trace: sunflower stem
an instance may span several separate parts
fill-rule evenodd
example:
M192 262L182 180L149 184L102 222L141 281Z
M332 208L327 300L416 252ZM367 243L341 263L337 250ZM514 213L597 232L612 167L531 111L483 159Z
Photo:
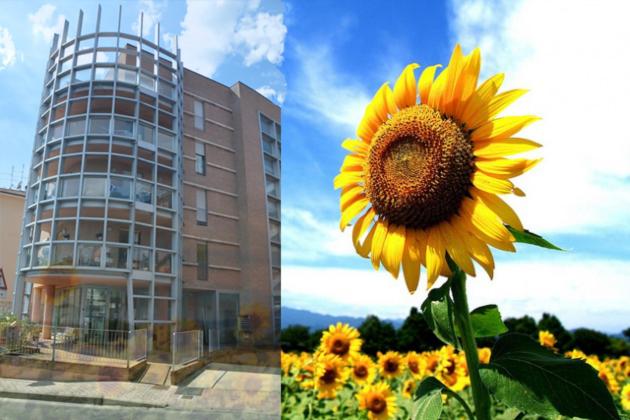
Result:
M471 322L469 312L466 289L466 274L453 264L454 268L451 280L451 290L455 307L455 322L459 330L461 337L461 342L465 355L470 379L476 418L479 420L491 420L490 414L491 404L488 392L481 380L479 372L479 361L477 347Z

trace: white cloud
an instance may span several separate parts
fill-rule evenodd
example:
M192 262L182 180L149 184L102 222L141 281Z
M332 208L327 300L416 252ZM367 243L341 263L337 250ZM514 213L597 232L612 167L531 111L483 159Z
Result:
M11 34L7 28L0 27L0 70L6 69L6 68L15 64L16 58L16 48Z
M262 11L254 16L249 15L242 18L236 30L235 42L244 44L247 49L244 62L246 66L250 66L265 59L273 64L281 64L284 50L284 40L287 32L287 28L283 23L283 14L273 15Z
M28 14L28 19L32 27L32 33L36 38L40 38L47 42L51 41L55 33L61 33L65 19L65 16L58 13L55 19L55 14L56 6L49 4L44 4L33 14Z
M352 229L348 229L342 235L337 220L323 219L307 210L290 207L283 207L282 212L282 257L284 263L305 262L313 262L320 261L328 257L338 257L355 255L350 233Z
M295 56L299 61L299 68L291 89L292 102L299 104L300 109L293 110L306 118L314 119L321 125L329 123L345 130L348 135L353 135L368 103L371 98L363 87L355 79L346 77L338 72L334 65L329 48L323 45L315 47L298 45L295 52ZM321 118L327 120L322 124Z
M504 317L528 315L538 319L544 311L556 314L567 328L588 327L610 332L618 332L627 327L627 321L630 317L630 308L627 303L627 298L630 294L630 262L602 260L580 260L563 255L554 261L533 261L509 262L498 265L495 278L492 282L484 276L468 279L469 303L472 308L488 304L497 304ZM282 289L283 305L296 308L337 315L365 316L369 314L376 314L382 318L405 318L411 306L419 306L426 296L425 290L419 290L413 295L409 295L402 276L396 281L385 271L376 272L371 270L308 267L296 265L283 265ZM608 279L604 288L598 279ZM426 284L422 277L420 288Z
M157 2L154 0L141 0L139 3L139 9L143 13L142 32L142 36L146 37L152 33L162 17L162 12L166 6L165 2ZM132 29L138 34L140 30L140 14L136 20L132 25Z
M186 66L210 77L229 54L238 54L243 56L245 65L249 66L264 60L276 64L281 63L286 31L282 14L274 15L263 12L256 13L260 4L260 0L239 0L227 1L223 0L203 1L188 0L186 14L183 21L179 42Z
M278 103L282 104L284 102L285 98L285 93L281 91L278 91L270 86L266 85L265 85L256 89L257 92L271 100L275 99Z
M506 89L520 87L532 89L526 96L508 110L509 114L538 114L544 119L528 128L526 134L544 145L541 154L545 160L531 173L516 181L528 194L528 198L512 200L527 226L536 231L588 232L600 228L629 229L627 221L630 204L630 189L627 182L630 176L630 133L625 126L628 111L627 100L630 95L630 79L627 74L630 63L630 55L625 54L630 33L627 18L630 14L630 2L607 0L595 4L565 0L549 1L537 0L515 2L506 0L499 2L487 0L464 1L456 0L453 4L453 40L462 43L466 51L481 45L485 76L498 72L506 72Z

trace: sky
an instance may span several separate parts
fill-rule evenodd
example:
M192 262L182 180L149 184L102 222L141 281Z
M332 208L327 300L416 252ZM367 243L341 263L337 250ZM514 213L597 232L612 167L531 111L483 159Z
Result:
M416 62L423 66L447 63L454 44L460 42L466 54L478 45L482 53L482 80L500 71L506 74L503 90L526 87L530 92L507 110L510 115L535 114L543 119L524 130L523 135L545 145L538 153L545 160L518 180L528 197L508 200L521 217L526 228L543 235L567 251L559 253L518 244L516 254L494 251L497 267L492 282L482 273L468 282L471 307L496 302L504 316L556 314L568 328L589 327L615 334L630 325L630 133L625 126L630 90L628 46L630 4L624 1L508 0L366 2L362 1L232 0L142 0L103 3L103 22L114 30L119 3L123 7L122 30L137 33L140 10L145 14L144 35L152 39L160 21L160 44L171 45L176 37L186 66L229 86L240 79L282 106L283 145L282 192L282 305L335 315L365 316L372 313L384 318L403 318L426 297L422 281L419 291L409 296L402 278L394 281L386 272L374 272L369 262L355 254L348 233L338 231L338 194L331 185L345 154L339 143L354 134L367 102L384 81L393 82L407 63ZM97 3L89 1L0 1L0 132L5 134L0 144L0 186L9 186L12 166L15 186L23 165L28 169L47 54L51 38L66 17L70 22L70 33L75 33L79 7L85 11L85 28L94 28Z

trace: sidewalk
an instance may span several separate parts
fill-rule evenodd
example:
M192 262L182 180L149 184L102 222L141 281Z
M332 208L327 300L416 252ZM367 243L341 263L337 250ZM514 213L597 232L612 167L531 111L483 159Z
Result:
M262 418L267 417L278 418L280 414L280 375L267 369L245 368L240 366L217 364L210 364L206 369L178 386L164 386L125 382L55 382L0 378L0 397L90 404L179 409L191 411L228 411L236 414L258 414Z

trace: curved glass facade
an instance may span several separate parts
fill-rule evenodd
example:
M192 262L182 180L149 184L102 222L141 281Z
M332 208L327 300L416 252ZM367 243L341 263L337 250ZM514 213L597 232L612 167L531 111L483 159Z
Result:
M141 37L118 32L97 32L83 35L79 30L75 39L66 40L67 26L61 39L55 37L47 67L31 167L20 255L20 273L24 282L52 284L58 289L77 284L89 284L92 279L109 279L110 287L122 290L129 306L125 319L132 325L176 322L179 281L179 227L181 223L181 158L183 70L179 56ZM72 277L72 281L64 280L64 274Z

